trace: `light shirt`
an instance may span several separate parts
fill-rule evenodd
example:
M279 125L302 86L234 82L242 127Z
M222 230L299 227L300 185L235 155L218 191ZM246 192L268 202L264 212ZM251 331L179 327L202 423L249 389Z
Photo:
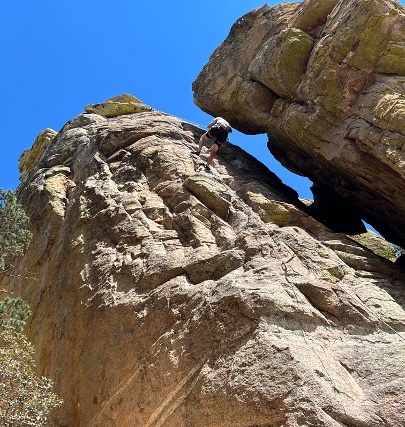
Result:
M229 128L230 126L230 125L226 120L221 117L217 117L213 119L213 120L208 126L209 130L212 126L217 125L218 125L221 127L226 130L228 126Z

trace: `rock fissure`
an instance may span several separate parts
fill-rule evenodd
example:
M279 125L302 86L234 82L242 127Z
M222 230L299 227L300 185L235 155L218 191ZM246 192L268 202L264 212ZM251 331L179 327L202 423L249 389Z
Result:
M309 0L270 8L266 6L246 15L233 27L226 43L215 52L195 84L198 102L217 115L228 113L231 123L251 133L267 132L287 165L314 177L315 211L300 201L297 194L263 165L231 143L223 145L209 171L196 171L196 160L189 152L196 149L203 128L155 110L128 94L93 106L63 127L57 136L47 131L44 145L24 154L18 195L30 218L34 239L15 273L22 279L17 292L37 310L29 323L29 333L36 347L39 371L53 378L64 404L52 414L52 424L92 427L141 426L158 427L254 426L295 427L299 425L397 427L404 425L404 415L396 409L401 405L405 319L403 273L398 266L378 256L344 233L358 231L357 211L378 222L389 235L401 228L400 203L400 167L391 165L381 146L383 120L402 131L399 112L401 105L387 88L376 90L379 83L394 76L373 74L377 83L365 88L365 74L356 75L356 65L373 61L380 44L363 60L365 40L358 40L365 17L346 13L352 1ZM350 41L340 51L351 51L349 69L324 54L341 42ZM291 67L289 52L300 51L300 45L307 46L296 73L283 82L283 68ZM376 7L378 13L386 7L386 2L365 2L354 10ZM254 73L263 77L278 97L253 80ZM397 15L389 39L402 36ZM404 145L386 132L387 148ZM363 165L361 151L368 148L373 163ZM349 219L342 231L342 217L331 222L331 212ZM365 144L347 144L347 133ZM7 276L0 276L0 288L9 286ZM265 77L274 67L278 80ZM223 77L215 77L219 60ZM369 118L379 106L377 122ZM316 44L304 31L320 38ZM38 280L24 276L25 270ZM347 26L337 25L347 18Z
M270 151L289 169L309 177L316 184L323 185L357 207L359 215L390 241L403 247L403 198L390 195L388 182L403 188L402 155L396 148L405 132L399 119L404 109L401 101L404 91L402 83L405 67L401 48L404 38L405 12L398 3L366 1L360 4L352 0L325 3L324 7L316 0L306 0L303 4L283 5L268 9L264 15L256 9L242 18L250 26L234 25L229 36L216 51L193 84L195 103L205 111L214 115L223 114L236 128L249 133L268 133ZM349 146L347 142L347 123L362 118L365 122L357 122L362 136L355 138L357 144ZM309 43L305 58L299 55L291 55L291 63L287 66L289 56L294 50L294 42L303 47L314 30L317 34L315 42ZM357 186L359 191L347 192L333 177L342 175ZM315 113L308 117L308 111L297 106L290 100L299 100L300 104L309 105ZM222 83L230 80L239 75L238 89ZM385 167L374 166L371 183L369 159ZM269 89L277 94L270 103L265 101ZM289 70L300 70L300 75L292 76ZM392 209L381 209L382 204L391 205ZM259 86L253 84L252 80L260 82ZM325 140L333 145L325 147ZM324 167L313 167L323 162ZM250 55L239 54L248 50ZM362 152L370 156L367 161Z

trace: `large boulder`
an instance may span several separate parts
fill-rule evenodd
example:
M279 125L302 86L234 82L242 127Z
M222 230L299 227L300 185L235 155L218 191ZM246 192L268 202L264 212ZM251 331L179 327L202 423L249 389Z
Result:
M291 427L306 426L399 427L405 424L403 366L405 318L404 271L344 235L335 233L305 213L296 193L286 186L263 165L231 143L221 148L210 171L200 170L200 161L190 154L204 130L177 118L155 111L106 118L96 114L83 114L68 123L49 143L35 165L26 170L18 194L30 218L33 238L29 249L14 275L0 278L0 287L13 286L13 293L27 299L33 310L27 332L36 346L39 372L53 379L64 404L52 414L52 426L83 427L250 427L254 426Z
M234 24L227 39L215 51L193 85L195 103L209 114L225 116L233 126L246 133L268 133L270 150L281 163L292 171L309 178L325 191L329 190L353 205L358 215L372 225L390 241L405 247L405 9L395 0L306 0L301 3L283 3L272 8L264 6L245 15Z

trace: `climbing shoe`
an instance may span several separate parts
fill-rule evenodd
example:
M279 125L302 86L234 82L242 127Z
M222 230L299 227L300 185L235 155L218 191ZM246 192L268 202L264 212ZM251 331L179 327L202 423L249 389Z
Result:
M200 155L200 151L192 151L192 154L199 155Z

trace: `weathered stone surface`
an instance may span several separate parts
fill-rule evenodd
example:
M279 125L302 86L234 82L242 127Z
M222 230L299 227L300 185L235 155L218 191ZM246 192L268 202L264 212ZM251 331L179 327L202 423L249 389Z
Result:
M380 236L369 230L365 233L351 236L351 238L367 248L371 250L375 253L384 257L392 261L396 261L398 256L394 247L391 245L384 239Z
M153 109L148 106L141 101L135 97L129 94L125 94L115 97L109 99L104 102L97 104L90 104L85 107L86 112L98 114L105 117L114 117L127 114L143 112L144 111L150 111Z
M14 292L26 298L34 309L28 332L36 347L40 372L52 378L65 404L52 414L53 426L98 427L205 427L302 426L399 427L404 425L404 373L405 287L403 271L342 234L336 234L306 214L295 192L287 187L260 163L231 143L220 149L211 172L196 172L192 151L204 131L177 118L154 111L103 119L94 114L82 115L67 124L47 148L38 163L31 169L17 192L31 219L33 241L18 270L19 277L0 278L0 287L14 284Z
M36 165L48 144L57 136L57 132L53 130L48 128L40 132L33 144L32 148L25 150L21 155L19 159L19 164L20 180L24 180L29 171Z
M234 24L227 39L215 51L193 85L195 103L209 114L224 116L233 126L246 133L269 133L269 151L285 166L294 172L308 177L319 186L331 190L354 206L357 213L390 241L405 247L405 9L395 0L306 0L300 3L283 3L272 8L266 5L245 15Z

